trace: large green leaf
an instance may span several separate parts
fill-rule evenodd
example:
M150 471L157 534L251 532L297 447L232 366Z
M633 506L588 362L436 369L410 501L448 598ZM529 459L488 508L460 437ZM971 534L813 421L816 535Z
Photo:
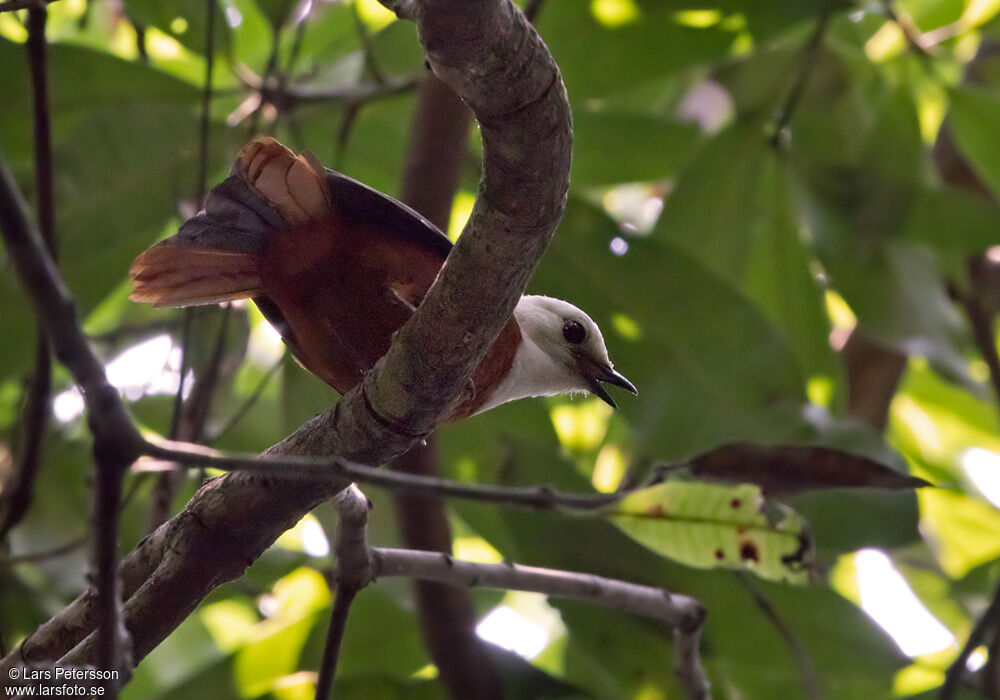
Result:
M206 48L208 29L206 3L199 0L126 0L125 5L130 16L144 27L156 27L199 55L203 55ZM230 37L223 4L213 3L215 15L215 51L221 53L229 43Z
M992 246L1000 244L1000 206L968 191L952 187L947 187L940 189L926 189L918 195L901 233L902 238L919 243L930 245L941 251L954 251L970 253L980 252Z
M649 116L589 110L577 108L574 112L574 153L571 182L576 187L665 179L673 175L685 161L701 138L696 127Z
M611 508L608 513L613 522L631 537L657 552L688 565L703 568L721 567L748 570L764 578L791 583L807 583L810 575L811 543L802 518L790 511L769 508L759 487L751 485L728 486L695 482L670 481L634 492Z
M967 372L960 351L962 324L946 293L940 261L926 248L907 241L900 235L923 188L923 158L914 105L907 94L896 91L884 101L876 124L870 131L860 161L852 165L825 165L806 156L794 161L800 205L831 284L844 297L871 338L908 353L928 357L957 377Z
M536 23L539 32L550 48L559 65L570 94L576 100L607 95L656 77L663 76L674 70L724 56L736 35L717 26L702 28L680 25L675 21L674 12L683 7L656 0L641 0L635 21L614 28L601 24L592 12L589 2L555 2L544 6Z
M993 191L996 196L1000 197L1000 99L996 94L974 86L963 85L950 92L951 103L949 113L949 122L953 136L962 154L976 172Z
M811 257L804 246L785 171L777 161L758 124L751 122L728 129L714 138L683 173L665 205L654 234L690 254L706 267L730 282L759 305L771 323L780 328L797 355L800 368L805 374L836 374L826 337L830 326L823 313L819 291L809 267Z

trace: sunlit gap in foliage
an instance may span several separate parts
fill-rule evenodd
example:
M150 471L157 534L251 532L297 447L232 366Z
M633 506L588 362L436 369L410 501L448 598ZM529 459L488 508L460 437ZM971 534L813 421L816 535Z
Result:
M447 234L450 240L455 242L458 238L471 216L475 201L475 193L463 190L458 192L454 198L448 226Z
M633 23L639 20L641 13L635 0L591 0L591 13L596 20L604 26L612 29Z
M596 449L601 443L606 435L612 410L608 405L597 399L590 399L579 402L559 404L552 408L550 414L553 425L560 443L569 449L582 450Z
M270 368L284 353L285 347L280 334L263 316L255 306L251 305L247 307L250 313L252 326L247 349L247 357L253 364L261 368Z
M559 615L546 601L545 595L520 592L510 592L504 598L504 602L490 611L479 623L476 628L477 636L486 641L513 652L529 660L537 657L548 647L551 642L565 634L565 628Z
M723 18L721 11L714 9L695 9L693 10L681 10L674 13L674 19L678 24L698 28L707 28L718 24Z
M107 375L111 384L120 390L126 399L133 401L148 395L176 393L179 385L181 358L180 347L175 347L169 334L161 334L131 347L106 364ZM58 394L53 401L53 413L59 422L69 422L80 416L84 409L83 399L77 387L73 387Z
M319 521L311 514L307 514L292 528L283 533L275 543L279 547L294 551L300 551L311 557L320 558L328 556L330 552L329 542Z
M720 84L713 80L707 79L691 86L685 93L677 107L677 116L680 121L696 124L705 135L715 135L735 119L735 103L730 93Z
M630 233L645 235L651 231L663 209L663 187L649 184L634 183L617 186L607 190L601 198L601 203L606 212L619 223L622 228ZM612 243L612 253L623 254L627 249L627 241L625 248L619 252Z
M857 323L857 319L854 313L844 299L837 293L831 290L827 290L824 298L827 314L833 326L828 340L832 349L839 352L844 346L847 340Z
M981 494L994 505L1000 508L1000 454L980 447L972 447L961 453L959 460L960 466L967 477Z
M387 9L376 0L355 0L355 5L359 15L364 22L373 30L379 30L396 20L396 15Z
M860 603L863 610L891 636L904 654L911 657L921 656L941 651L955 644L955 637L942 623L935 618L917 597L902 575L895 568L887 555L878 549L864 549L855 554L854 559Z
M242 13L236 7L231 4L227 3L224 12L227 24L234 29L239 27L243 21Z

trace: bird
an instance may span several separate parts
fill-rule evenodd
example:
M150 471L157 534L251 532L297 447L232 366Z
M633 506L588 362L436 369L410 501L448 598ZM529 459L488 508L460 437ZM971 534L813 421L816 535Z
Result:
M130 267L131 299L161 307L188 307L250 298L280 335L298 362L343 395L359 383L389 347L397 331L414 312L433 283L453 244L440 230L409 207L341 173L324 168L310 152L295 153L271 137L259 137L242 148L228 177L208 193L204 209L181 226L177 233L140 253ZM455 421L521 398L590 392L616 409L617 405L604 383L638 394L634 385L612 365L602 333L591 317L569 302L543 295L525 295L473 374L448 419Z

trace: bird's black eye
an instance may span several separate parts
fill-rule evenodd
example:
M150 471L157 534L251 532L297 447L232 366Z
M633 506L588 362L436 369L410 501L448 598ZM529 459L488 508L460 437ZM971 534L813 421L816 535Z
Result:
M586 330L580 322L576 321L567 321L564 325L562 331L564 337L566 341L572 344L581 344L586 338Z

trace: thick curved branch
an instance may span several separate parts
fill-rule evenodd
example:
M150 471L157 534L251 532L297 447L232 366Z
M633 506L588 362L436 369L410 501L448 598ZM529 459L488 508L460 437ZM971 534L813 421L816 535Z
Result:
M411 123L409 143L401 180L400 199L441 229L446 231L468 146L471 112L452 90L429 71L421 80ZM431 659L438 668L440 680L452 698L463 700L497 700L503 697L502 685L482 642L475 633L477 619L474 604L467 589L415 579L414 588L422 636ZM396 499L396 511L402 543L409 548L452 553L452 535L444 502L436 499L416 499L400 494ZM421 444L415 445L392 463L391 469L418 475L436 476L438 469L434 435Z
M470 375L510 315L562 214L568 183L571 136L569 107L558 69L541 40L509 0L411 2L432 69L468 102L481 123L484 141L484 177L471 221L423 304L361 386L344 397L335 408L312 419L266 453L273 455L333 455L377 465L404 451L448 414ZM124 559L121 568L126 623L133 638L135 658L141 659L171 632L214 587L239 576L283 532L314 507L348 485L343 479L306 482L234 473L207 483L181 512L146 539ZM21 650L26 659L93 659L94 595L90 590L36 631ZM10 251L21 270L43 269L48 283L29 286L45 317L64 320L72 307L63 287L44 255L19 256ZM96 361L75 365L76 358L94 358L89 347L61 346L57 337L56 351L86 388L103 378L103 367ZM126 437L136 434L113 393L110 415ZM8 201L0 201L0 222L6 224ZM3 668L17 660L17 652L4 659Z

